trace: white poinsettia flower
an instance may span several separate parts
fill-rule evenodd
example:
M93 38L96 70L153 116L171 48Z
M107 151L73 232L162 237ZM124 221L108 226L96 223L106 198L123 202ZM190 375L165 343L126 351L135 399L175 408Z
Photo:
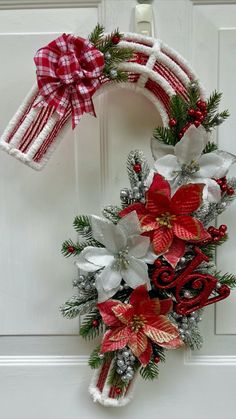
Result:
M221 191L219 186L212 178L220 178L226 175L230 167L236 160L236 156L229 153L218 150L210 153L202 154L203 150L209 140L207 131L201 126L197 128L192 124L182 138L175 146L166 145L152 138L151 148L153 156L155 160L154 169L168 180L171 185L174 192L181 184L188 183L204 183L206 186L203 192L203 199L212 202L218 202L221 197Z
M89 272L94 272L98 271L96 278L96 286L98 293L98 301L101 302L106 300L113 296L119 289L122 278L132 289L142 284L147 284L150 289L150 280L149 280L147 263L151 264L156 260L157 256L150 248L150 241L149 237L141 236L141 229L137 213L134 211L122 218L116 225L106 219L96 216L91 216L92 234L95 240L104 245L104 248L87 246L80 254L76 263L79 269Z

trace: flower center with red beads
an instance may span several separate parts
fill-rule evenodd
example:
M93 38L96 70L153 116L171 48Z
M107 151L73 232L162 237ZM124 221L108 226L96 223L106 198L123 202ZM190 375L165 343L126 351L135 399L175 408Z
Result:
M164 226L168 228L172 228L173 226L173 221L177 220L176 219L176 216L171 214L168 212L162 214L160 214L162 215L156 218L156 219L159 225Z

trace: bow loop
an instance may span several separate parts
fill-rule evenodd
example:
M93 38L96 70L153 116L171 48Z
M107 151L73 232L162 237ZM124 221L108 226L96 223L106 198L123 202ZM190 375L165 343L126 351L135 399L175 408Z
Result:
M72 116L72 124L73 128L77 125L83 113L88 113L95 114L92 97L99 86L104 66L104 55L92 45L88 40L70 35L64 34L58 38L39 50L34 59L37 70L37 80L40 93L43 98L34 106L53 106L60 117L63 117L69 108L71 108Z

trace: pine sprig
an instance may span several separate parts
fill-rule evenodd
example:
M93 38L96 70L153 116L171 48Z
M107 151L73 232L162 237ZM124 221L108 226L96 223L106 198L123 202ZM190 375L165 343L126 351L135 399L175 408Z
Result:
M198 327L197 326L193 328L192 327L190 336L187 337L186 336L184 341L187 346L192 350L198 350L202 347L203 341L202 334L201 336L200 331Z
M215 90L210 96L208 100L207 101L207 115L203 122L203 124L204 128L208 131L224 122L229 116L230 115L227 109L221 112L217 112L222 96L222 93L218 92Z
M236 275L227 273L223 274L219 271L215 274L215 276L219 281L222 285L226 285L231 288L235 288L236 286Z
M90 246L99 247L103 247L103 245L98 242L97 241L92 239L85 242L77 243L75 243L70 239L63 242L61 250L62 254L66 257L79 255L85 247Z
M78 254L82 251L84 247L86 247L85 245L73 242L71 239L68 239L63 242L61 250L62 254L66 257L72 256L72 255L74 256Z
M101 345L98 345L92 352L89 359L88 363L89 365L92 369L96 369L102 366L103 363L109 361L113 359L115 355L115 352L110 352L104 353L102 357L100 355Z
M100 315L99 310L95 309L90 312L90 313L86 315L80 328L80 332L79 333L84 339L88 340L96 338L101 333L104 331L104 324ZM98 322L97 323L96 327L93 322L93 321L94 321Z
M96 298L87 300L87 301L81 300L80 296L73 296L60 307L60 310L64 318L72 319L80 315L82 315L88 313L93 310L97 303L97 299Z
M181 130L185 124L187 120L187 116L188 104L179 94L172 96L170 101L171 117L172 118L176 119L177 123L177 129Z
M102 40L103 35L104 37L104 27L102 25L98 24L97 24L92 32L89 36L89 40L95 47L99 46L99 45Z
M195 109L196 108L196 104L197 102L200 98L200 89L199 85L197 81L194 81L194 83L190 83L187 89L188 101L188 107L191 108Z
M218 247L225 243L228 239L228 235L226 233L225 236L221 237L217 242L211 242L207 244L202 247L200 246L203 253L207 256L211 258L213 258L217 247Z
M153 133L153 137L157 140L169 145L175 145L176 141L175 135L174 135L172 130L170 128L164 127L158 127L154 129Z
M129 153L129 154L127 158L127 163L126 163L128 175L130 183L132 189L136 186L141 182L145 183L144 182L147 178L149 174L150 170L147 160L145 157L143 152L139 150L134 150ZM135 164L140 164L141 168L140 172L136 173L134 169Z
M206 154L214 151L218 149L218 147L216 143L209 141L206 146L204 150L203 149L203 154Z
M150 361L145 367L143 366L141 367L139 372L140 372L141 377L145 380L153 380L157 378L159 374L159 371L158 364L153 361L155 360L150 360Z
M76 216L74 220L73 225L78 234L85 238L86 239L92 239L92 229L89 217L85 215L78 215L80 216Z
M119 214L122 209L120 207L116 206L114 206L110 205L110 206L105 207L102 212L105 218L106 218L110 221L111 221L115 224L119 221L121 217L120 218Z
M158 356L159 357L161 362L165 362L165 349L156 344L153 343L152 345L153 351L153 356L154 358Z
M212 118L217 111L218 108L222 97L222 93L215 90L214 90L210 96L207 101L207 113L210 118Z

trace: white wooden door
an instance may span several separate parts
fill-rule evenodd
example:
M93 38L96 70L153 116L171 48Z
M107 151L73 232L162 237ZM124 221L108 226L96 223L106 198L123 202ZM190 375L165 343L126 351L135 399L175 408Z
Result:
M119 188L128 184L125 172L126 154L133 148L142 148L150 158L149 141L152 130L160 121L152 104L146 99L128 91L116 91L96 100L97 120L85 115L78 129L64 140L45 169L39 174L1 152L0 159L0 270L0 419L38 419L117 418L121 416L125 419L157 418L196 419L235 419L234 394L236 371L236 291L228 301L206 309L202 329L205 340L204 348L200 352L180 351L168 353L166 364L161 367L159 382L137 384L134 402L121 410L100 407L92 403L87 392L91 372L87 366L87 356L94 344L82 341L78 336L78 321L68 321L61 317L58 308L72 292L71 282L75 273L71 260L64 260L60 253L62 240L73 235L72 221L76 213L98 213L103 204L119 202ZM0 128L1 132L31 86L35 78L32 57L36 50L63 32L73 32L85 37L98 22L103 23L108 31L119 26L120 30L133 30L133 11L137 1L131 0L20 1L0 0ZM192 63L209 92L215 88L224 91L223 107L230 107L231 119L219 130L218 139L220 146L236 154L234 134L236 127L236 87L235 79L236 57L236 1L153 0L152 4L155 16L156 35L178 51ZM235 250L236 238L234 231L236 206L234 205L222 220L229 225L231 233L230 240L217 255L219 270L236 272Z

